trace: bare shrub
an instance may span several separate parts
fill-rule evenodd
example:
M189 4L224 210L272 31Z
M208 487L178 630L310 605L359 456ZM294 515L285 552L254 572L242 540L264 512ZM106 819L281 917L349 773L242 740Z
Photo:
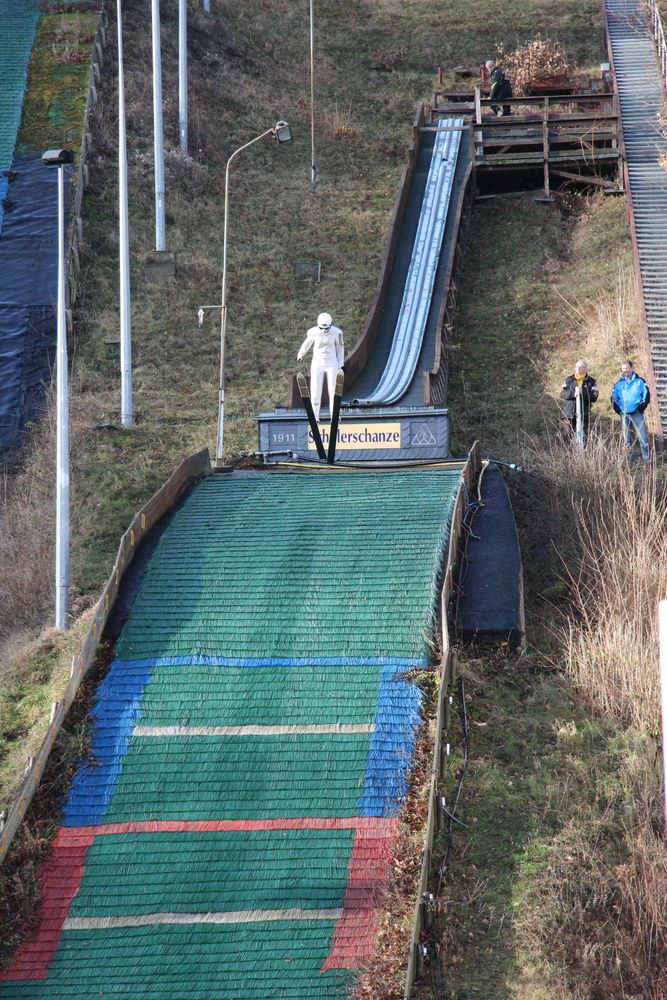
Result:
M569 60L560 44L549 39L543 39L538 35L535 40L526 44L511 52L505 50L501 45L498 49L498 61L502 63L511 80L515 94L525 94L541 80L553 77L570 77L576 68Z
M357 145L361 140L361 132L353 120L351 105L348 106L347 111L340 110L337 101L333 110L325 117L327 133L332 139L351 145Z
M391 50L374 50L372 56L375 64L381 69L385 71L392 71L398 68L403 62L407 54L407 49L403 47Z
M28 463L22 474L10 477L5 474L2 485L2 530L0 538L0 637L5 637L13 630L41 622L44 610L51 602L53 594L53 575L54 545L52 512L54 508L54 426L45 420L42 425L42 433L52 446L43 449L43 464Z
M0 643L5 643L14 634L20 643L23 630L42 626L52 612L54 595L55 521L55 393L52 385L46 396L46 407L32 441L23 456L21 470L10 475L7 471L0 474ZM82 458L83 441L91 422L90 413L85 412L74 386L70 402L70 486L74 497ZM83 521L90 520L90 511L73 509L71 513L71 533L74 541ZM77 597L73 588L72 599Z

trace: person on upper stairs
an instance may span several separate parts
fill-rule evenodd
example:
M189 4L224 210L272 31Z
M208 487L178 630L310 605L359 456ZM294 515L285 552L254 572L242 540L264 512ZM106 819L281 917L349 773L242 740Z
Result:
M343 331L333 324L331 315L327 313L320 313L317 319L317 325L310 328L298 352L297 360L301 360L312 348L311 379L310 390L312 405L316 420L319 420L323 382L326 376L330 408L333 400L337 372L343 366L344 356Z
M620 415L625 446L630 454L633 447L635 435L639 442L642 459L645 464L650 461L650 449L648 433L644 412L650 403L650 391L646 381L634 371L634 366L632 360L624 360L621 365L621 376L614 385L611 400L614 411Z
M561 420L564 439L574 442L576 433L577 399L581 397L581 413L584 442L588 436L590 413L590 408L598 399L599 391L594 378L588 374L588 362L583 358L576 361L573 374L567 376L561 388L560 397L564 402L561 406Z
M511 99L513 95L511 82L504 69L493 60L487 60L485 65L488 72L490 74L491 84L489 96L491 100ZM511 106L507 104L492 104L491 108L495 115L507 116L511 115Z

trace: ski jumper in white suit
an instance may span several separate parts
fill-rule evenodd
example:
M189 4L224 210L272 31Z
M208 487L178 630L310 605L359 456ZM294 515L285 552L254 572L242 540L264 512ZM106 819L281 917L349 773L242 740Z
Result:
M310 389L312 405L316 420L319 420L323 382L326 375L329 397L329 405L331 409L334 394L335 382L337 372L343 364L344 356L343 335L341 329L332 325L327 329L323 329L317 326L310 328L298 352L297 360L301 360L312 347L313 354L311 366L311 378Z

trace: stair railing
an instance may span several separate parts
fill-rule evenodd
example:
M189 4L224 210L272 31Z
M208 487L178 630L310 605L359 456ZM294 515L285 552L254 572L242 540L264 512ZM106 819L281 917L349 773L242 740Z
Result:
M657 0L648 0L648 5L651 17L652 29L655 42L660 63L663 82L663 86L667 91L667 45L662 18Z

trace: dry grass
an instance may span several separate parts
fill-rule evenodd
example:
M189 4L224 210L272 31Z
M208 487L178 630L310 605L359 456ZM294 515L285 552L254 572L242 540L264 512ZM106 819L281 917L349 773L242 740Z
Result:
M667 864L663 838L657 833L662 803L656 775L656 744L635 731L617 737L603 748L595 731L569 724L557 726L556 744L570 759L578 757L588 773L582 782L595 796L592 805L577 801L578 816L572 815L552 841L547 859L528 883L534 906L530 919L520 918L520 930L536 953L544 956L555 1000L604 1000L621 997L625 1000L664 1000L667 990L667 956L664 921L667 904ZM576 804L573 792L559 806ZM610 767L617 773L610 781Z
M518 921L529 948L542 955L558 1000L599 1000L609 997L661 1000L667 995L664 924L667 901L667 863L665 859L661 769L657 755L660 711L657 636L657 602L667 594L667 480L663 467L630 462L621 441L600 421L583 453L556 440L527 443L521 460L545 478L528 489L550 542L555 575L561 580L545 590L546 605L537 613L552 635L547 661L564 675L593 720L587 725L560 722L555 726L558 749L570 763L563 767L564 782L552 794L551 810L562 818L526 897L534 896ZM567 775L576 759L580 760L569 781Z
M528 445L523 461L555 483L556 505L552 515L561 522L560 558L572 603L557 630L566 655L565 668L591 707L604 716L628 724L657 731L659 715L657 656L657 602L667 594L667 496L664 473L653 465L645 469L629 462L620 439L594 429L588 447L582 452L552 440L549 447Z
M587 355L596 358L619 358L626 355L640 341L641 321L641 305L635 272L617 260L617 275L611 293L599 295L591 300L582 301L575 297L571 299L556 288L556 294L577 327L577 335Z

